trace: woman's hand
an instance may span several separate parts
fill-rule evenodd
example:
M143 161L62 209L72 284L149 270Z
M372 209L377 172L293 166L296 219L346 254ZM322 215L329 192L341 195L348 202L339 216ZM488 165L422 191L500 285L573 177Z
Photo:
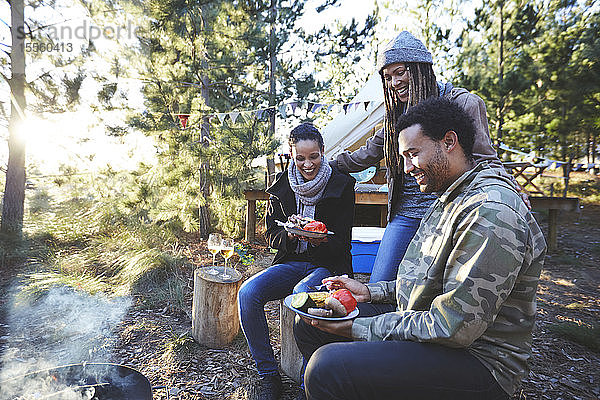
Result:
M329 277L322 280L322 284L326 284L328 290L335 290L344 288L349 290L358 302L368 302L371 300L371 296L368 287L364 284L356 280L349 278L345 276L336 276L332 277Z

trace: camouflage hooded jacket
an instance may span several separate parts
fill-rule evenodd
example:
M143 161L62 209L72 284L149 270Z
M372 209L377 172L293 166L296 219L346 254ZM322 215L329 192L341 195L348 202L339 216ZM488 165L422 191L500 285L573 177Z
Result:
M438 198L424 218L399 267L396 281L368 284L372 302L397 302L397 311L368 318L358 318L353 322L352 332L355 339L372 341L387 340L406 340L435 343L452 347L466 348L484 364L507 393L512 394L522 378L528 374L527 362L531 351L531 336L536 310L535 300L536 290L546 250L546 244L540 228L508 179L483 163L464 174Z

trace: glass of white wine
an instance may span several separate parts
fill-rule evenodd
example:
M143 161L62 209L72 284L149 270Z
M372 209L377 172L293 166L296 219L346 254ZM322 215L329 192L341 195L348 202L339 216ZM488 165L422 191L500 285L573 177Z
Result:
M216 255L222 248L223 239L219 233L213 233L215 234L210 234L208 239L207 246L213 257L213 267L207 272L213 275L217 275L219 270L215 269L216 263Z
M226 269L228 260L233 255L234 251L234 244L235 246L234 240L229 238L225 238L222 242L221 253L225 260L225 269L222 276L223 279L230 279L232 276L228 274Z

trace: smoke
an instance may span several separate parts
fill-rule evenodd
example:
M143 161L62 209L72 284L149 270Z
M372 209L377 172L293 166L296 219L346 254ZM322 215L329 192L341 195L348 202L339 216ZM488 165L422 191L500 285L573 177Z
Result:
M8 325L8 334L2 338L5 343L0 365L0 382L32 372L63 365L90 362L111 362L114 345L116 338L114 331L131 305L131 297L111 298L101 295L90 295L65 287L55 287L41 298L33 301L24 301L16 296L17 291L13 290L6 320ZM3 398L0 387L0 400Z

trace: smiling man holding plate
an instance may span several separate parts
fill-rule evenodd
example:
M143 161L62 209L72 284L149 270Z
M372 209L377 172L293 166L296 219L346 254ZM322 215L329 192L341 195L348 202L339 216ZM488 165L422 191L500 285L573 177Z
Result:
M400 116L395 127L405 172L412 175L423 192L436 194L437 198L422 221L399 266L396 280L364 284L346 277L327 278L328 289L345 288L351 292L359 304L360 314L355 320L327 321L304 316L294 325L294 333L299 349L308 362L304 380L308 400L408 399L507 400L514 393L521 379L527 375L536 310L535 301L536 290L546 251L545 239L537 223L509 179L484 163L475 165L472 155L475 128L472 119L460 106L446 99L433 98L419 103ZM391 303L397 308L392 312L385 310Z

